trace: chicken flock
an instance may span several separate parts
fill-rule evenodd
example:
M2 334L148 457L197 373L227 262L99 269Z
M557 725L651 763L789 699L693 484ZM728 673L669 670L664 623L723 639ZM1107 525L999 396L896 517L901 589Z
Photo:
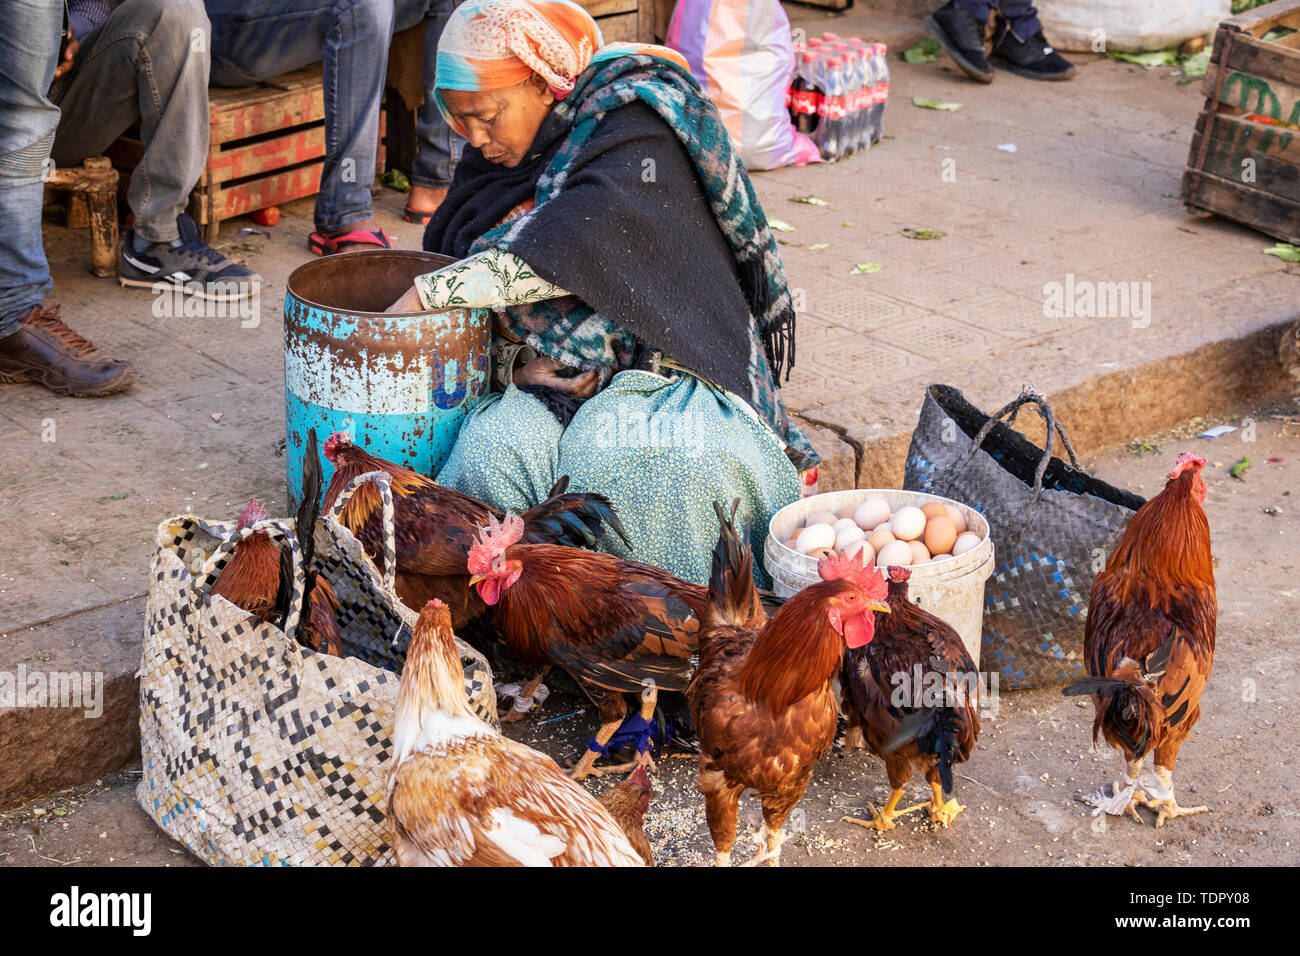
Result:
M384 472L392 492L398 597L418 614L401 679L388 787L387 822L400 865L654 865L642 824L654 793L650 774L668 722L686 720L698 743L698 784L719 866L730 864L742 795L759 799L763 822L755 864L779 865L784 827L844 724L844 746L865 748L883 761L891 791L884 807L867 806L871 819L841 818L877 831L891 830L900 816L924 809L932 823L948 828L963 809L953 794L954 767L972 756L979 736L978 670L954 628L908 599L909 568L879 570L833 555L819 562L819 581L783 602L755 587L753 555L723 505L714 503L720 529L708 586L686 583L658 568L594 549L624 530L604 496L569 492L563 478L543 502L519 516L502 512L366 451L340 431L322 449L335 470L321 503L321 466L313 431L304 458L304 498L296 522L306 576L297 640L319 652L343 655L336 594L311 565L314 523L350 492L336 516L382 569L384 520L380 490L360 476ZM1140 818L1140 805L1156 810L1156 824L1208 809L1177 804L1171 779L1178 751L1196 722L1213 660L1217 609L1202 472L1206 459L1183 453L1163 489L1136 513L1092 589L1085 634L1088 675L1063 690L1093 698L1095 736L1123 753L1126 778L1092 797L1095 811ZM527 701L550 667L565 671L592 702L601 724L571 771L481 720L466 701L455 637L493 636L531 675L519 697ZM239 515L240 541L211 589L261 621L282 622L292 599L288 561L257 525L267 514L255 500ZM899 676L926 673L941 677L937 698L899 699ZM597 799L576 781L593 774L632 771ZM932 799L900 810L907 783L924 772ZM603 768L596 760L630 748L631 763ZM1155 782L1137 780L1149 753L1154 759Z

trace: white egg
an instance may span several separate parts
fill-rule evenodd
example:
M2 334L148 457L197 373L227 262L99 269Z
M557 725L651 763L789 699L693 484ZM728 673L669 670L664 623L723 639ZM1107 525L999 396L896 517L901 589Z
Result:
M917 539L923 534L926 524L926 518L921 509L913 506L905 506L895 511L891 519L891 532L900 540L909 541Z
M806 521L806 525L809 526L816 524L822 524L833 525L839 519L833 512L827 511L810 514Z
M885 521L878 525L872 530L877 531L882 531L888 532L892 534L891 525L891 521Z
M820 549L828 549L834 546L835 540L835 533L831 526L826 524L814 524L799 532L796 543L796 549L805 555Z
M913 562L913 554L912 549L908 542L896 540L884 546L878 553L876 557L876 566L880 567L899 566L910 566Z
M856 509L853 516L856 523L865 531L875 530L882 522L890 520L891 510L887 502L883 498L876 497L867 499Z
M959 556L972 550L980 544L981 540L980 536L971 532L965 532L958 536L952 548L951 552L954 557Z
M866 536L864 532L853 523L851 526L840 530L836 535L835 544L834 546L836 551L842 551L850 545L859 541L864 540Z
M850 516L836 521L832 526L837 535L847 528L859 528L856 523Z

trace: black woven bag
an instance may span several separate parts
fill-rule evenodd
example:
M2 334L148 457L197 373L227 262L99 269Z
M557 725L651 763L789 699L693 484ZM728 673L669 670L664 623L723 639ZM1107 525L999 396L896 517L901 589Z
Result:
M999 685L1006 688L1035 688L1060 683L1085 668L1082 649L1087 604L1094 577L1143 498L1100 481L1081 470L1068 437L1044 397L1029 389L990 417L969 403L958 389L943 385L929 386L906 462L904 488L951 497L976 509L989 520L995 551L995 569L986 587L980 664L982 670L999 672ZM1025 405L1033 406L1047 424L1046 449L1041 449L1009 427ZM1051 455L1056 434L1066 449L1070 465Z

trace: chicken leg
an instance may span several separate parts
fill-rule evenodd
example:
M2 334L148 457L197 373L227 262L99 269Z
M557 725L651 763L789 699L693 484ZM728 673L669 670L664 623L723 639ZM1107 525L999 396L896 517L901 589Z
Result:
M594 775L602 775L616 773L631 773L639 766L644 767L649 774L656 769L654 761L647 742L646 749L639 751L635 759L626 763L608 767L592 768L590 772ZM641 718L648 723L652 723L657 705L657 688L649 687L642 692L640 710Z
M577 765L571 770L570 775L573 780L579 781L597 772L593 770L594 763L603 754L603 750L623 722L621 718L603 723L597 732L595 740L601 749L596 750L587 749Z
M521 711L513 707L505 716L500 717L501 723L512 723L521 720L531 707L533 696L548 671L550 667L545 667L524 685L516 699L528 703L529 707Z
M839 821L852 823L866 828L882 832L894 829L894 820L899 817L930 806L930 803L920 803L902 810L896 810L897 806L904 794L904 790L900 787L891 791L890 798L884 809L879 811L870 803L866 804L873 815L873 819L869 821L847 816L842 816Z
M936 780L929 782L933 796L929 808L929 817L931 822L940 824L943 828L948 828L957 815L965 809L955 798L949 799L946 803L943 799L942 784Z
M1155 772L1160 785L1153 789L1154 796L1148 795L1144 788L1139 788L1134 795L1134 802L1157 811L1156 828L1164 827L1166 820L1208 812L1210 808L1206 805L1194 807L1180 807L1176 802L1172 780L1172 769L1156 765Z

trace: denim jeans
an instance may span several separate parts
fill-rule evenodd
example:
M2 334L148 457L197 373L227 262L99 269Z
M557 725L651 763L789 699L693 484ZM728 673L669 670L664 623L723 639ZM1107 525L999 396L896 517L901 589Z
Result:
M47 95L58 57L63 13L62 0L9 0L5 7L5 22L0 32L0 223L0 339L18 329L18 319L44 300L52 285L41 234L45 161L50 155L60 114Z
M1043 30L1032 0L954 0L955 6L973 14L983 23L987 23L991 10L996 9L1021 41L1026 40Z
M134 231L149 242L172 242L178 238L177 217L186 210L190 194L206 166L209 139L208 104L209 43L208 22L200 0L123 0L100 26L83 38L71 72L55 82L49 96L63 110L52 153L59 166L74 166L108 148L133 122L140 121L144 154L130 177L128 203L134 215Z
M394 0L204 0L212 28L212 82L219 86L244 86L318 63L322 63L325 110L326 156L315 211L316 229L335 234L351 223L372 217L371 188L375 179L380 107L385 81L388 49L394 26Z
M443 119L432 96L435 78L437 42L459 0L396 0L396 32L418 25L421 19L426 19L425 50L423 84L425 94L423 104L417 115L417 152L410 178L416 186L447 187L451 182L454 166L466 144L465 139L452 131Z

